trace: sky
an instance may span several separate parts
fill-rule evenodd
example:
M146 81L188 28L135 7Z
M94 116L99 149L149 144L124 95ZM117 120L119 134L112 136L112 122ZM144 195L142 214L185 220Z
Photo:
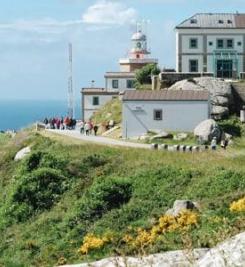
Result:
M104 72L109 71L119 71L118 60L125 57L130 48L130 38L135 29L136 22L144 20L148 22L148 30L149 44L154 58L158 58L160 67L175 67L175 26L196 13L210 12L227 13L232 13L236 12L245 13L244 0L221 0L217 1L209 0L84 0L42 0L38 1L28 0L0 0L0 100L8 99L63 100L67 99L68 77L68 42L73 43L73 74L76 99L80 98L80 89L91 85L93 79L96 87L104 87Z

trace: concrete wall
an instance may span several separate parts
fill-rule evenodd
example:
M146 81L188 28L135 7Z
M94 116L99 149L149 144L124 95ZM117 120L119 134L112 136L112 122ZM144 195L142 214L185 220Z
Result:
M131 80L133 81L136 79L132 78L106 78L106 87L105 85L106 90L114 91L118 91L123 92L126 90L134 89L136 88L127 88L127 80ZM118 80L119 88L117 89L112 87L112 81L114 80Z
M108 102L114 97L118 97L115 95L116 96L110 95L103 95L97 94L99 95L93 94L95 95L83 95L82 105L83 113L83 120L88 120L93 114L95 112L98 110ZM99 105L93 105L93 97L99 97Z
M168 131L193 131L196 126L202 121L209 118L210 114L209 105L209 101L123 101L123 137L126 138L139 136L144 134L148 131L159 131L163 130ZM161 121L154 120L154 109L162 109L162 113L163 117Z

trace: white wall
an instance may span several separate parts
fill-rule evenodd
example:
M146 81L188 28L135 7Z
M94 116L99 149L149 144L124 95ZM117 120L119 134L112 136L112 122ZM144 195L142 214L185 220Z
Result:
M168 131L186 131L191 132L202 121L209 118L209 101L123 101L123 136L124 138L140 136L151 130L159 131L163 130ZM153 119L153 115L154 109L162 109L163 115L163 120L157 121Z
M192 53L194 54L199 53L203 53L203 36L197 35L185 35L183 36L182 37L182 53ZM190 48L190 39L197 39L198 41L198 47L196 48Z
M189 60L193 59L197 59L199 64L199 72L203 72L203 63L204 47L203 40L205 34L207 37L207 41L206 45L207 49L207 72L214 72L213 65L213 56L208 54L212 54L217 48L217 39L233 39L234 45L233 49L229 50L234 50L238 53L244 53L244 40L243 36L245 35L245 29L177 29L176 36L176 48L177 60L179 53L185 54L181 56L182 68L182 72L189 72ZM190 49L189 44L189 40L192 38L198 38L198 49ZM244 63L244 55L238 55L239 61L238 71L240 72L244 70L243 61ZM179 51L179 45L178 43L180 39L182 39L181 48L182 46L182 51ZM242 44L240 47L237 42L241 42ZM213 42L212 46L209 45L209 42ZM178 67L178 60L176 63L176 67ZM182 38L178 37L182 34Z
M93 114L95 112L103 106L113 98L115 96L109 95L99 95L93 94L95 95L83 95L84 100L82 102L84 105L84 107L82 107L83 111L83 116L84 120L88 120ZM93 97L99 97L99 105L93 105ZM117 97L116 94L115 97Z
M198 60L198 72L202 72L203 70L203 56L201 55L183 55L182 58L182 72L187 72L191 71L189 69L189 61L192 60Z
M134 89L136 88L127 88L127 80L131 80L133 81L136 79L129 77L131 78L106 78L106 90L114 91L118 91L123 92L126 90ZM117 89L112 87L112 81L114 80L118 80L119 86L119 88Z

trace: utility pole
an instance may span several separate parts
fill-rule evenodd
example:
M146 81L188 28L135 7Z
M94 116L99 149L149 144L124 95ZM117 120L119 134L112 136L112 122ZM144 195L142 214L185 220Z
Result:
M73 87L73 56L72 43L69 43L69 69L68 86L68 115L70 118L74 118L75 114L74 96Z

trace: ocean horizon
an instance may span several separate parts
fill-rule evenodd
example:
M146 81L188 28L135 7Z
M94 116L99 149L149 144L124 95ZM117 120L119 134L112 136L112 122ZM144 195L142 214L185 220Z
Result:
M0 100L0 131L14 130L18 131L19 130L27 127L38 121L43 121L45 117L59 117L63 116L63 117L67 115L67 102L60 100ZM76 113L76 119L81 119L81 108L79 102L76 105L75 115Z

